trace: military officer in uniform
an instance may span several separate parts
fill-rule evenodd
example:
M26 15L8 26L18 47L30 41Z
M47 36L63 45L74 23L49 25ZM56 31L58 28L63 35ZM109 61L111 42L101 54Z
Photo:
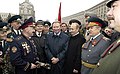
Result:
M34 29L33 18L31 17L23 23L19 28L20 29L22 29L22 34L15 38L11 44L10 49L10 59L11 63L15 68L15 74L35 74L35 68L38 66L34 63L38 60L37 56L37 53L34 42L35 41L31 40L31 35L32 37L34 32L36 31Z
M11 33L10 33L6 36L12 40L10 42L16 37L22 33L20 32L22 31L18 30L21 25L21 18L23 18L19 15L15 15L11 17L8 21L9 24L11 28Z
M86 24L85 22L86 25L84 33L85 38L87 41L90 37L89 36L89 31L87 30L88 20L90 17L97 17L97 14L96 14L92 12L86 12L84 16L85 16Z
M116 41L111 44L102 55L102 59L99 61L99 65L100 64L98 68L94 69L92 73L90 74L120 74L120 36ZM108 19L110 22L110 26L109 24L110 27L115 29L116 31L120 32L120 0L111 0L107 3L107 7L111 8L110 9L107 13Z
M82 49L82 63L81 74L89 74L92 70L98 66L97 64L99 60L101 57L100 57L103 52L104 52L109 45L110 44L110 40L100 33L101 29L101 28L104 24L104 22L100 19L96 17L92 17L88 19L88 27L90 38L83 46Z
M7 48L7 46L5 46L6 37L7 33L7 29L6 25L7 27L7 23L3 22L0 22L0 74L3 74L3 71L2 67L4 66L4 62L3 58L4 58L5 51Z

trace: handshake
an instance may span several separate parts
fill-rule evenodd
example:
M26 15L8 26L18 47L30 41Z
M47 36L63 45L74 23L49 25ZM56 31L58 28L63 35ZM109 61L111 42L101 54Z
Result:
M47 69L51 69L51 65L50 64L37 61L35 63L37 66L37 68L43 67Z

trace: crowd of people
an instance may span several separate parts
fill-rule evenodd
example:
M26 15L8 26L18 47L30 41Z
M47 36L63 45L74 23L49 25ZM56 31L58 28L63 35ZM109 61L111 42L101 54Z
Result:
M90 12L85 14L85 17L86 23L84 28L80 21L76 19L72 19L67 23L62 22L62 23L59 21L55 21L51 23L49 21L39 20L36 23L32 17L31 17L23 21L21 21L22 17L19 15L15 15L10 18L7 22L0 21L0 74L120 74L120 66L119 62L120 50L120 19L119 15L120 11L119 9L120 7L120 1L118 0L111 0L107 3L107 7L111 9L107 12L107 16L109 21L105 21L101 19L95 14Z

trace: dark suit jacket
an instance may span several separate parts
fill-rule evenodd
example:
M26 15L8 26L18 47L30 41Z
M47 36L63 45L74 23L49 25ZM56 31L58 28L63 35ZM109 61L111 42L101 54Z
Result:
M38 37L35 33L34 36L31 38L33 39L36 46L37 51L39 59L39 61L44 62L46 62L46 58L45 49L45 36L43 35L40 36L42 37Z

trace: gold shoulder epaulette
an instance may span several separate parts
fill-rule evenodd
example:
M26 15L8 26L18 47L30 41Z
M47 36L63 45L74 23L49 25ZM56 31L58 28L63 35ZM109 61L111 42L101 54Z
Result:
M105 37L103 37L103 40L107 40L105 41L111 40L109 38Z
M18 36L18 37L14 39L17 41L18 41L22 39L22 36Z

